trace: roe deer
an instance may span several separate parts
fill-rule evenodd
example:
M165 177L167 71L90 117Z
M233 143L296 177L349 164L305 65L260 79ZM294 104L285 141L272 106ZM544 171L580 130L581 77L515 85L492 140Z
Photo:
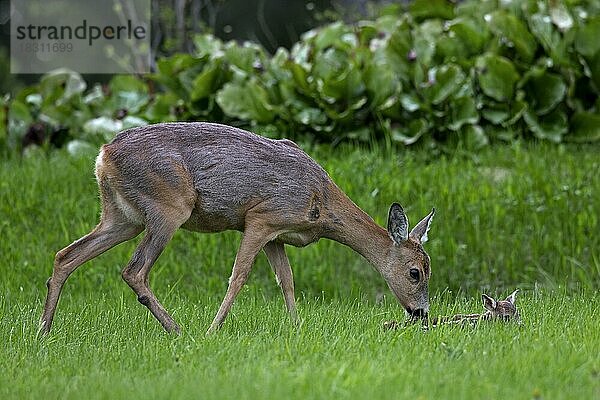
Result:
M322 238L332 239L350 247L366 258L383 277L391 290L409 314L415 317L426 317L429 308L428 291L430 260L422 245L426 240L434 209L409 232L409 221L400 204L393 203L389 211L387 231L379 226L335 185L324 170L292 141L268 139L240 129L214 123L161 123L127 130L118 134L112 142L103 146L97 158L95 171L101 198L101 219L95 229L56 254L52 276L47 281L48 292L40 325L41 333L49 332L62 287L70 274L79 266L109 249L147 230L127 266L122 270L122 277L137 295L139 302L146 306L167 331L179 332L179 327L155 297L148 284L150 269L178 228L202 232L237 230L243 233L225 296L207 334L215 331L221 326L238 293L246 281L257 253L264 250L282 291L286 306L292 320L297 321L292 271L283 244L303 247Z
M518 288L504 300L497 300L485 294L482 294L483 307L487 310L482 314L457 314L453 316L445 316L432 319L432 325L460 323L467 322L477 322L481 320L488 320L499 319L505 321L514 320L518 321L520 317L515 304L516 300L516 296L519 291Z

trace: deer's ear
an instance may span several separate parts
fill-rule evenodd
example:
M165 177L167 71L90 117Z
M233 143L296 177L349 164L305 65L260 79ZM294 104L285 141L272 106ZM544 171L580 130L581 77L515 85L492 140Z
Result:
M390 237L396 244L400 244L408 239L408 231L409 223L408 218L400 204L396 203L393 203L390 208L389 212L388 221L388 232Z
M428 233L432 219L435 214L435 208L433 208L431 212L424 218L412 229L409 236L415 239L424 244L428 239Z
M516 296L519 291L519 289L517 289L507 297L505 301L507 301L514 305L516 301Z
M497 304L496 300L485 294L482 294L482 299L484 308L490 311L495 311Z

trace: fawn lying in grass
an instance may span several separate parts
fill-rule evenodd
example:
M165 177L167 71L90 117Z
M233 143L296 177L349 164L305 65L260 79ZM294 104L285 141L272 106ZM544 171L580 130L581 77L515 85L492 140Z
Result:
M453 324L476 323L480 321L487 320L518 321L520 317L515 304L516 300L516 296L519 290L517 289L504 300L496 300L486 294L482 294L483 305L486 311L480 314L458 314L450 316L440 316L432 318L429 322L429 326L436 327L443 324ZM396 329L401 325L396 321L387 321L383 323L385 329ZM409 322L415 322L412 318Z

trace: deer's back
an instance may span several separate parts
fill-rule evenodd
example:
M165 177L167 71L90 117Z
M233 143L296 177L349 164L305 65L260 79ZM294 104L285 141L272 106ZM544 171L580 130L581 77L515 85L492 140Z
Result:
M119 133L112 142L104 147L103 151L121 176L122 189L124 193L138 191L150 196L156 191L158 181L162 190L172 190L174 195L191 185L195 194L195 203L192 215L184 227L195 230L216 231L227 229L242 229L246 212L257 205L265 205L280 213L304 215L316 196L320 198L330 182L328 175L318 164L292 142L287 140L273 140L239 129L223 125L208 123L164 123L135 128Z

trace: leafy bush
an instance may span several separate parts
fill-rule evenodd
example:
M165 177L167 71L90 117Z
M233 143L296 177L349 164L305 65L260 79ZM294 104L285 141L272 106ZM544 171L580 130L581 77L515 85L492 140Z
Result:
M151 122L182 120L211 120L252 127L265 135L295 137L309 133L321 141L384 139L408 145L421 141L457 144L473 150L495 140L509 141L521 136L553 141L600 141L600 39L600 5L592 1L465 1L456 6L444 0L415 0L405 13L399 6L392 7L376 20L349 25L338 22L306 33L289 51L281 48L271 57L261 46L251 43L224 43L211 35L196 36L194 54L179 54L158 60L156 73L146 77L116 76L108 85L89 88L78 74L63 69L48 74L35 86L24 89L13 99L2 99L0 115L5 123L0 129L0 144L16 150L24 143L68 144L74 149L86 148L85 143L107 142L118 130Z

